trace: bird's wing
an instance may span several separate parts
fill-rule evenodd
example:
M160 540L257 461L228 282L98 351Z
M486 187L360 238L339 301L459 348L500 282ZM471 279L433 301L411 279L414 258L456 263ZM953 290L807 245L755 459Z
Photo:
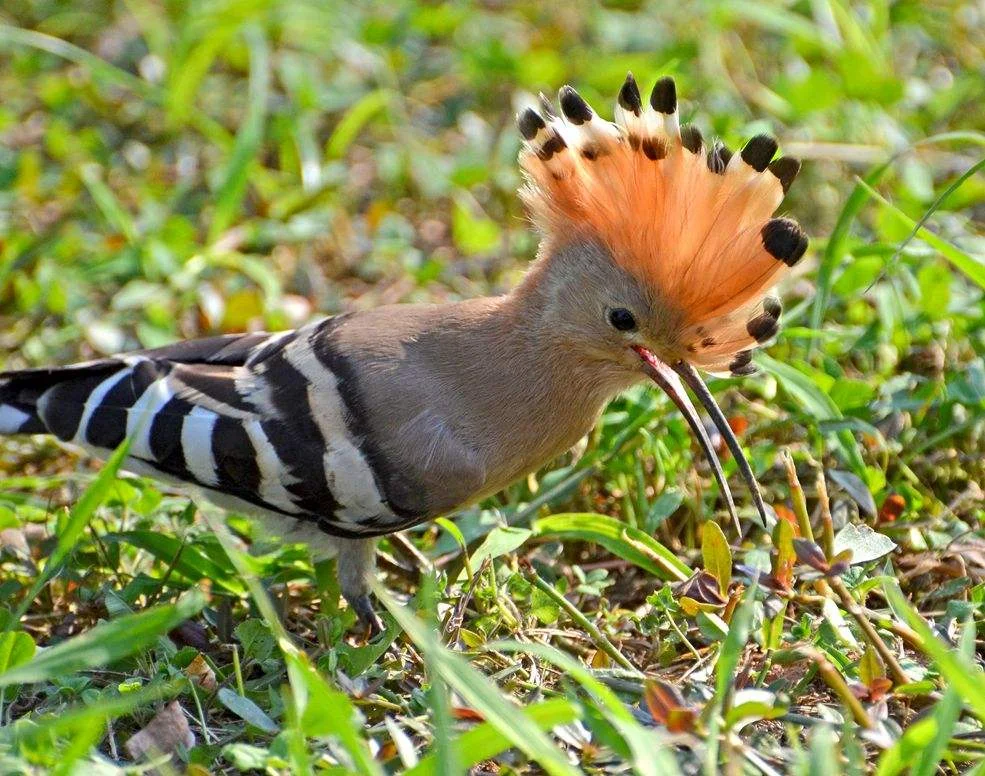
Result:
M423 517L390 507L372 461L361 447L363 441L344 381L319 356L319 345L330 339L338 318L321 321L291 332L232 335L190 341L56 369L25 370L0 374L0 433L48 433L102 453L119 445L127 435L131 438L128 467L192 484L247 508L315 521L328 533L344 536L367 536L394 531Z

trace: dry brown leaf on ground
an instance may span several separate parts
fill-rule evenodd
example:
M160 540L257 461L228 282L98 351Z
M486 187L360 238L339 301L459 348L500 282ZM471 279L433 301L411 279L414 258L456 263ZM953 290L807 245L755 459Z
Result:
M144 728L136 733L127 741L125 748L132 759L136 761L162 754L175 754L180 747L191 748L195 743L195 736L189 727L182 709L178 701L172 701L158 712Z

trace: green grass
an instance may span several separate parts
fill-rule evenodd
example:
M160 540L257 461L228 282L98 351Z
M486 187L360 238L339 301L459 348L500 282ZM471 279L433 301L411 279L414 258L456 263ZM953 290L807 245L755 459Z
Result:
M516 196L518 138L511 118L521 95L570 82L605 113L628 69L647 86L665 72L677 77L684 116L733 147L767 129L806 164L784 207L813 235L806 268L784 289L785 327L754 377L714 384L782 521L771 537L754 527L738 541L684 421L652 390L633 391L610 406L580 459L566 458L471 510L380 545L388 631L380 643L364 643L339 599L329 564L314 564L305 548L266 541L243 518L205 511L149 480L125 477L43 439L4 440L0 450L0 773L70 773L135 763L125 743L174 699L196 742L173 752L172 773L307 772L517 773L594 771L780 773L952 773L981 768L985 689L978 638L985 623L985 303L983 299L985 91L981 8L957 2L705 2L693 4L381 3L250 0L76 4L46 0L12 0L0 10L0 360L5 367L62 363L211 333L294 326L314 316L398 301L447 300L503 291L516 282L536 248ZM873 527L852 540L859 564L836 556L845 522ZM729 460L725 464L747 516L753 515Z

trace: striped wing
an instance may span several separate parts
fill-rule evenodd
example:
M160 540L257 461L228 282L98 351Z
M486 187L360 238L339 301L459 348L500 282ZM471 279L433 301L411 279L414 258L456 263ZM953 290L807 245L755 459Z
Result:
M355 386L331 369L334 353L331 340L337 317L285 333L232 335L191 341L62 368L10 372L0 375L0 433L47 433L102 453L132 437L128 468L191 484L223 498L223 503L315 522L329 534L351 537L390 533L420 520L422 516L390 508L371 457L362 450Z

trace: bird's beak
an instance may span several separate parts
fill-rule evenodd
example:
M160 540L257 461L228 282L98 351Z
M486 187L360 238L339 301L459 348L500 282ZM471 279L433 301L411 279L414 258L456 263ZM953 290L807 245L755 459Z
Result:
M705 408L735 459L742 475L749 487L764 528L767 524L765 507L758 484L746 457L724 415L694 367L686 362L680 361L670 364L664 363L650 351L640 346L633 346L634 350L643 362L643 370L670 398L684 416L698 440L719 484L736 527L740 531L734 501L715 449L695 408L684 387L684 382L688 385Z

